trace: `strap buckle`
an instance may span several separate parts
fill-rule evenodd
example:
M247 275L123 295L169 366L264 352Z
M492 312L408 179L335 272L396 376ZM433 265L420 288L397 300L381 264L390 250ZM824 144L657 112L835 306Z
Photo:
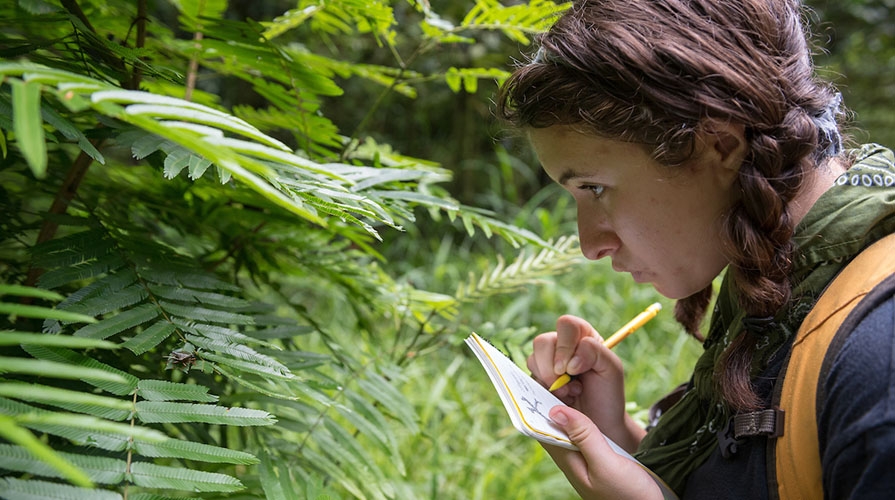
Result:
M734 438L739 439L744 437L761 436L765 436L769 438L776 438L784 434L784 427L785 411L778 407L773 407L768 409L745 413L738 414L733 417L734 423Z

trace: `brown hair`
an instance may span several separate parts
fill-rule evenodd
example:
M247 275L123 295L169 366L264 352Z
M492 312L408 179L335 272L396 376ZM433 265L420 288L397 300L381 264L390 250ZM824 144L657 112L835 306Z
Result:
M730 259L729 271L743 309L752 318L772 318L789 299L794 226L788 205L799 190L805 172L815 166L839 136L818 126L825 111L838 100L833 88L816 79L797 0L577 0L539 40L539 51L532 61L518 67L501 88L497 101L497 114L518 128L575 125L597 135L643 144L657 161L671 167L684 164L693 153L696 135L707 119L743 125L748 146L738 177L743 194L725 219L725 247ZM750 383L751 360L756 338L749 325L727 350L718 381L723 399L735 409L752 409L759 403ZM674 314L689 333L701 338L698 330L711 298L711 284L706 290L679 301Z

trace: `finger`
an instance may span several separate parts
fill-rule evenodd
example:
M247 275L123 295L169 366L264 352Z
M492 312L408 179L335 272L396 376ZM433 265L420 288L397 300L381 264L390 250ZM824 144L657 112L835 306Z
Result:
M542 383L549 386L558 377L553 372L553 367L554 351L556 343L556 332L549 332L538 335L533 341L533 351L527 361L528 367L534 377Z
M585 338L599 337L594 328L586 321L580 318L569 315L563 315L557 321L557 336L552 369L554 374L559 375L568 371L568 365L575 354L580 341Z
M602 340L597 337L588 336L581 339L578 344L572 357L566 367L566 372L572 375L577 375L586 371L591 370L599 371L598 363L600 362L603 351L607 349L603 344Z

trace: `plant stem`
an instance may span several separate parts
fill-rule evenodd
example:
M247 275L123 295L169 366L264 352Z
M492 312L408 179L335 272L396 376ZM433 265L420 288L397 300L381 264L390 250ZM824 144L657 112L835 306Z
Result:
M185 100L190 101L196 85L198 69L198 52L201 48L201 41L203 38L203 33L200 31L196 31L193 37L195 52L190 58L187 75L184 97Z
M73 163L49 210L47 215L60 215L65 213L71 201L74 197L93 160L91 156L82 151ZM49 241L54 237L58 229L58 224L48 217L43 224L36 240L36 245ZM34 286L44 270L32 267L29 271L25 284L29 286ZM92 141L91 142L97 149L101 141Z
M146 34L146 27L147 13L146 0L138 0L137 5L137 12L136 25L137 29L136 42L136 48L139 49L143 48L145 44ZM131 89L135 90L139 90L142 77L142 70L139 63L134 65L131 77Z

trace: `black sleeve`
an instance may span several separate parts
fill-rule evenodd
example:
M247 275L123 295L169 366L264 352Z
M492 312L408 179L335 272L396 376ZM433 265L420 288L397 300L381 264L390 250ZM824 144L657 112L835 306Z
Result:
M825 497L831 499L859 499L863 500L895 498L895 387L895 293L890 289L885 295L876 299L869 310L865 311L842 342L840 350L827 359L829 368L826 379L819 388L818 427Z

